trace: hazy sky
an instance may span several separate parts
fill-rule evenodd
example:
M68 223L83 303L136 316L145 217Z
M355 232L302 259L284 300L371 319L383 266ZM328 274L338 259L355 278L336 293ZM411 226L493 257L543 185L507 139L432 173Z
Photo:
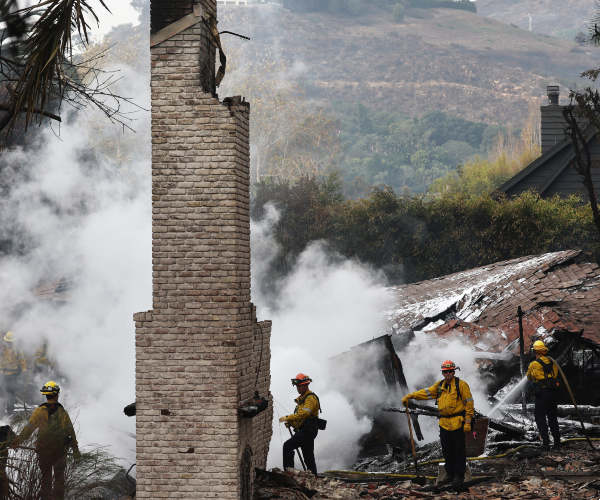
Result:
M92 28L95 34L103 34L109 31L114 26L121 24L130 23L137 24L138 16L137 12L132 8L129 2L122 0L105 0L106 5L110 9L111 13L107 12L100 4L98 0L92 2L93 8L98 16L100 23L99 29L92 25Z

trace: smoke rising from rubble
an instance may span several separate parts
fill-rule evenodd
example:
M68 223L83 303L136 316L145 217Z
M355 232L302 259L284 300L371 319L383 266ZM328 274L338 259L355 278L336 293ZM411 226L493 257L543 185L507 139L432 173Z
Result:
M4 306L0 324L3 334L10 329L16 333L27 360L28 393L37 405L44 401L38 390L48 380L32 376L32 357L46 335L64 378L56 380L62 388L60 402L71 412L81 447L94 443L110 447L111 452L129 462L135 461L135 440L112 427L135 434L135 419L124 416L123 407L135 400L135 341L133 312L151 309L151 222L149 113L142 111L135 114L137 135L106 123L91 110L85 110L76 117L63 115L59 138L48 127L44 126L31 146L3 152L0 176L4 196L0 200L0 240L11 242L14 251L0 259L0 303ZM127 76L118 83L123 95L135 95L137 103L147 108L150 100L148 78L124 67ZM32 298L29 293L37 286L57 278L65 278L62 291L70 298L64 305ZM128 140L139 141L136 147L129 147L132 158L108 158L104 153ZM23 301L30 305L13 307ZM9 311L20 311L10 318Z
M433 345L422 332L415 332L415 337L403 352L399 353L410 392L431 386L442 379L440 366L443 361L449 359L455 362L460 369L456 371L455 376L467 382L471 390L474 400L475 408L486 415L489 410L485 393L485 385L478 372L475 362L475 353L472 349L457 341L448 343L441 341ZM439 439L439 420L429 417L420 417L419 422L425 439L420 444L425 444Z
M273 381L271 390L275 400L274 432L268 462L269 467L282 467L282 442L289 438L288 430L278 422L278 417L294 412L294 398L298 396L290 381L298 373L307 373L314 381L310 387L319 396L323 410L322 418L328 420L327 429L319 434L315 444L316 463L320 470L349 467L358 455L358 439L370 430L371 422L367 417L357 418L354 410L345 397L328 386L330 379L327 369L327 359L373 337L381 335L383 328L381 312L388 297L378 282L378 276L355 262L331 259L320 242L314 242L301 254L293 271L279 286L275 297L266 297L255 293L266 276L269 260L275 256L277 247L269 230L279 217L276 209L271 205L264 220L251 222L253 301L257 306L259 318L273 320L271 376ZM374 399L381 387L371 387Z
M278 247L270 231L279 218L278 210L270 204L263 220L251 222L253 299L260 319L273 319L271 372L275 411L273 438L269 455L269 467L282 467L281 447L290 434L278 421L279 417L293 412L296 392L289 382L298 372L307 373L314 381L310 388L319 395L323 409L322 418L328 420L327 430L320 432L314 445L318 470L346 468L354 463L359 451L358 439L371 429L371 421L366 417L358 418L365 406L400 405L400 394L397 401L389 401L390 393L373 379L372 384L363 379L347 381L346 386L356 385L356 393L364 404L354 409L344 396L331 387L345 374L327 372L327 359L348 350L353 346L384 334L383 313L390 298L381 283L385 280L373 271L357 263L329 256L323 243L315 241L301 254L293 271L278 287L272 296L261 295L261 284L267 277L269 262L277 255ZM427 387L442 379L439 366L445 359L453 359L461 369L456 375L469 384L478 410L486 413L488 409L484 384L477 371L474 351L460 342L431 344L421 332L417 332L414 340L399 354L410 392ZM438 420L422 416L419 420L425 438L423 444L439 439Z

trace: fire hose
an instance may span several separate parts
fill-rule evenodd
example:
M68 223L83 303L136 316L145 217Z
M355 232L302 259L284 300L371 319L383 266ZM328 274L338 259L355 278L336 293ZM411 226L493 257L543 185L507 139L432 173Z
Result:
M561 367L552 357L546 356L559 370L567 388L572 401L576 411L578 417L581 424L582 429L586 437L588 443L592 450L596 451L596 449L592 443L590 438L588 434L581 416L575 399L569 384L565 375Z

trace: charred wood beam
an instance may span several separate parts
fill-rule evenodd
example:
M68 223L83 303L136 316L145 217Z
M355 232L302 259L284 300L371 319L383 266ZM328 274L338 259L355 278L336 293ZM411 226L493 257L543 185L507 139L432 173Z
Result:
M490 420L489 425L490 428L514 437L522 437L526 435L526 431L515 425L508 424L490 417L485 416L478 412L476 412L476 418L487 418ZM436 417L440 415L432 408L425 409L417 408L413 409L411 408L410 413L412 414ZM384 407L381 411L388 412L406 413L406 409L402 407Z
M580 422L568 419L558 418L559 427L561 427L561 431L566 430L574 432L583 433ZM600 426L588 423L584 423L585 428L587 431L591 431L595 433L600 433Z
M581 415L589 415L600 416L600 407L588 405L577 405ZM558 415L559 417L575 415L577 414L574 406L570 405L558 405ZM522 408L520 404L507 404L500 406L500 410L507 411L505 412L522 414ZM533 412L535 408L535 404L527 404L527 413Z
M412 422L413 427L418 441L422 441L424 438L422 431L420 427L420 424L418 420L418 415L414 414L411 413L410 417Z
M489 428L493 429L513 437L523 437L527 434L525 430L515 425L509 424L489 417L485 417L490 419Z
M412 409L411 407L410 412L411 416L414 415L420 415L436 417L438 416L438 412L427 411L419 409ZM383 407L382 410L384 412L389 412L406 413L406 408L400 407Z

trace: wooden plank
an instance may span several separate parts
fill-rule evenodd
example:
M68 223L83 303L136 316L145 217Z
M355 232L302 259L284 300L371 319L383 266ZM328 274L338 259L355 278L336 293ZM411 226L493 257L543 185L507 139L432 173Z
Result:
M203 16L203 9L201 5L197 4L194 7L194 12L182 18L157 32L150 37L150 46L153 47L193 26L202 20Z

